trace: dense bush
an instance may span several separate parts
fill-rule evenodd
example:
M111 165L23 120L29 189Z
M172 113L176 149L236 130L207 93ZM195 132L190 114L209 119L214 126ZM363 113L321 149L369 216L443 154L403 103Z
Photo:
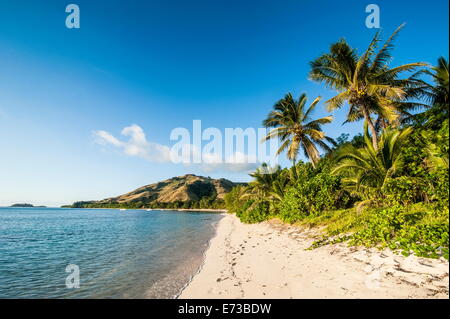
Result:
M414 253L419 256L428 257L437 257L442 256L448 259L449 232L448 213L448 209L441 211L431 208L421 204L407 207L395 206L371 212L365 228L355 233L352 237L349 243L353 245L362 245L370 247L376 246L381 248L388 247L394 250L399 249L405 256Z
M352 204L353 201L348 192L342 189L339 176L332 176L328 167L323 167L320 171L312 173L300 175L296 184L289 188L279 206L280 211L279 216L284 222L293 223L301 220L306 216L318 214L327 210L345 208Z
M427 187L428 184L425 179L421 178L405 176L399 176L401 177L387 179L382 189L383 193L386 197L387 202L394 205L397 204L401 204L406 205L422 201L428 200Z
M247 223L258 223L264 221L268 219L270 215L269 210L269 205L270 205L268 201L260 201L256 202L249 200L236 212L236 216L239 217L242 222Z
M429 202L436 202L442 207L448 207L448 201L449 181L448 176L449 172L448 165L449 138L448 125L448 119L440 123L441 127L437 130L424 129L422 126L415 127L414 131L408 138L406 145L402 150L403 164L395 176L399 178L395 181L389 181L390 185L386 185L385 191L390 198L397 197L399 202L406 200L413 203L416 195L415 201L423 200Z
M228 213L235 213L235 214L240 211L243 207L247 200L241 198L244 192L244 187L242 186L238 186L233 188L230 192L225 195L224 200L225 206L228 211Z
M430 197L437 202L440 207L444 208L449 206L449 168L439 168L430 175L433 185L432 194L430 194Z

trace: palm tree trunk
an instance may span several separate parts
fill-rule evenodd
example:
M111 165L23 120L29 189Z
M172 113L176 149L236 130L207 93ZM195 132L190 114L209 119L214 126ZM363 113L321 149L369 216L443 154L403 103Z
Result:
M371 129L371 134L373 146L375 150L378 150L378 146L377 133L375 127L371 118L370 117L369 113L365 107L363 107L363 111L364 117L368 124L370 131Z

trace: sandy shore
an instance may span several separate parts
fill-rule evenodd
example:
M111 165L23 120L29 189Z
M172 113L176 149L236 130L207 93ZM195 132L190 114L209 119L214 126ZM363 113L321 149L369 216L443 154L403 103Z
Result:
M155 210L162 211L178 211L197 212L210 212L221 213L225 213L228 211L225 209L181 209L183 208L175 209L177 208L170 209L166 208L163 208L159 209L143 209L149 211Z
M312 250L305 250L313 242L314 232L275 222L247 225L242 223L233 215L226 215L219 223L216 235L206 253L203 267L181 294L179 298L396 298L449 298L449 263L445 260L435 260L422 258L398 256L389 251L379 251L374 249L350 248L343 244L327 246Z

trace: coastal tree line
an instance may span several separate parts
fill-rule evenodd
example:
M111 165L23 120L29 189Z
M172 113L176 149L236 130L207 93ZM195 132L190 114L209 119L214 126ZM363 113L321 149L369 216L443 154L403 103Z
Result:
M111 202L101 203L94 201L80 201L76 202L71 205L65 205L61 207L70 208L108 208L131 209L225 209L225 202L223 198L218 198L216 194L209 196L205 196L197 200L189 200L185 201L177 200L169 202L139 200L131 202Z
M434 67L424 62L414 62L394 67L390 66L395 39L402 27L401 25L385 42L381 41L380 33L376 34L365 51L360 54L343 39L331 45L329 51L310 62L309 78L338 93L324 103L328 111L343 108L347 111L346 122L362 121L362 132L349 140L349 134L344 133L335 140L326 135L325 126L333 121L332 115L316 119L312 116L320 101L320 96L309 102L306 94L302 93L298 98L289 92L275 104L262 125L271 129L265 139L278 138L281 144L278 154L285 153L292 164L290 168L269 167L266 163L249 175L254 179L249 184L234 188L225 198L226 209L247 223L259 222L275 217L287 222L308 226L325 226L325 235L312 246L343 241L353 245L388 247L408 255L412 253L420 256L448 258L449 224L448 194L449 190L448 163L449 134L448 121L449 63L441 56ZM301 151L308 162L297 160Z

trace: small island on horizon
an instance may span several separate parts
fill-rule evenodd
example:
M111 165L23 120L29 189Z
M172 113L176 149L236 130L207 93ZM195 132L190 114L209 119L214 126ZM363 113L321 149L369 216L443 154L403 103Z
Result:
M17 203L10 206L10 207L27 208L42 208L47 207L42 205L40 206L35 206L31 204L27 203Z

